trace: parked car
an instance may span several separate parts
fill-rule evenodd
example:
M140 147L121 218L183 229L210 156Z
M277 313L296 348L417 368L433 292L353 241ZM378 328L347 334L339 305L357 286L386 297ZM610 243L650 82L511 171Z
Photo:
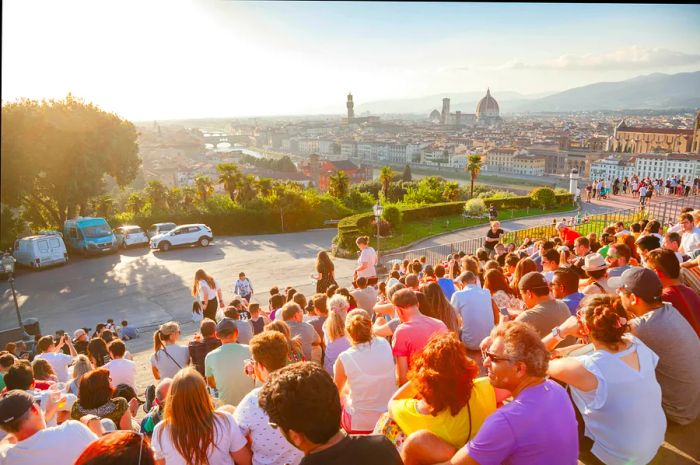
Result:
M37 270L43 268L53 265L62 265L68 263L68 253L64 242L61 236L57 234L42 234L21 238L15 241L13 255L18 265L29 267Z
M147 236L148 234L149 239L155 236L163 233L168 232L176 228L178 226L174 223L170 222L163 223L159 223L153 224L148 228Z
M176 247L190 245L198 245L204 247L208 246L213 239L213 234L210 228L203 224L190 224L178 226L171 231L152 237L150 241L150 248L166 251L172 247Z
M128 225L115 228L114 233L117 240L118 247L125 249L131 246L138 245L148 245L149 239L141 227L134 225Z
M104 218L83 217L79 217L75 219L65 221L64 226L64 237L69 250L81 253L85 256L90 255L108 253L113 253L118 250L117 241L110 226Z

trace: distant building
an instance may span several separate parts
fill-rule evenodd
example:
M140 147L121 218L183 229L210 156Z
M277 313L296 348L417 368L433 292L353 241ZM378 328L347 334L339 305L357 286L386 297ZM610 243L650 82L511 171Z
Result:
M347 96L346 104L347 112L347 123L350 124L373 123L378 123L380 119L378 116L355 117L354 108L354 102L353 97L350 92Z
M645 154L639 154L633 157L622 155L611 155L606 158L591 163L590 177L594 179L602 178L612 180L636 175L642 178L647 177L654 179L667 179L675 176L681 179L693 179L700 176L700 158L699 154L683 153L649 153Z
M700 110L696 115L694 129L639 127L628 126L623 118L615 128L614 132L608 143L608 149L613 152L622 153L676 152L695 153L700 153Z
M514 148L504 147L491 149L487 152L486 159L486 171L490 172L503 173L520 174L534 176L543 176L545 173L545 156L530 153L526 150L518 150Z
M316 155L312 155L309 160L302 161L299 167L302 173L307 177L313 180L319 190L324 192L328 190L329 184L329 178L338 171L344 171L350 180L350 184L355 184L370 180L372 179L372 167L365 165L357 165L349 160L333 160L321 159Z
M493 125L501 122L499 105L495 99L490 95L490 89L487 89L486 96L479 101L476 108L476 118L477 124L487 126Z

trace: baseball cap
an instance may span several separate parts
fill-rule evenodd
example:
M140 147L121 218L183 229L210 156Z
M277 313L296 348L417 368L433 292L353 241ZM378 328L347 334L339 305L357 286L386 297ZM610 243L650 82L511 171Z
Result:
M216 332L220 334L230 334L234 332L238 329L234 319L228 318L224 318L220 320L216 327Z
M608 278L608 285L615 289L622 288L627 290L649 303L661 301L661 297L663 290L662 284L656 272L647 268L639 267L632 267L624 272L620 277Z
M567 227L567 224L563 222L561 222L557 224L556 228L558 229L562 229Z
M543 274L535 271L524 274L520 280L518 284L519 288L523 290L545 289L549 289L549 285L545 278Z
M34 403L34 397L25 391L23 390L12 390L0 397L0 424L6 424L21 417L23 415L29 410Z
M82 336L87 334L87 332L83 329L78 329L74 331L74 339L76 339Z

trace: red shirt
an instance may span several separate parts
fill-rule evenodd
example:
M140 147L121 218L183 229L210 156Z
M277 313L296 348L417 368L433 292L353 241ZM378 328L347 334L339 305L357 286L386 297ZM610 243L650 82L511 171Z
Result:
M563 242L570 246L573 246L575 239L581 236L579 233L572 229L568 228L564 227L566 228L561 229L561 234L563 237Z
M669 302L678 310L689 323L700 338L700 296L687 286L683 285L677 285L663 288L662 300Z

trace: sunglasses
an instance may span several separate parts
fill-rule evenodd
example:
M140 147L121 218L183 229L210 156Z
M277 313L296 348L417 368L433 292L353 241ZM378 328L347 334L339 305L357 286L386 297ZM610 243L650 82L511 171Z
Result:
M489 359L493 362L506 361L515 361L513 358L509 357L505 357L499 356L488 351L482 351L482 355L484 360Z

